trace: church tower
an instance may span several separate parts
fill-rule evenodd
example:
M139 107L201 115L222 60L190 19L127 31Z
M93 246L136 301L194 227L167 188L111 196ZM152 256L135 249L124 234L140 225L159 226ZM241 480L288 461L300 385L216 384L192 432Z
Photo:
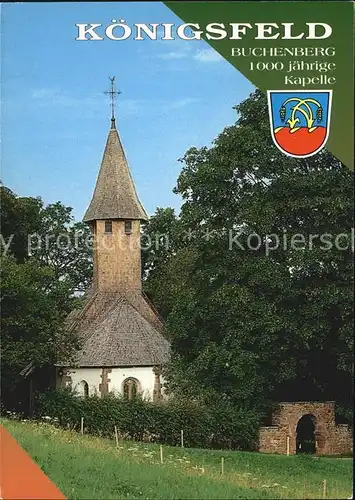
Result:
M161 399L162 393L161 368L170 361L170 344L164 336L164 327L161 319L142 291L141 272L140 223L149 219L138 197L119 135L116 126L114 102L117 94L114 85L114 78L110 78L112 88L108 93L111 99L111 124L96 184L92 198L83 220L91 226L93 234L93 282L82 309L73 311L68 318L67 328L78 336L82 346L74 362L58 364L58 385L72 388L81 395L96 394L103 396L109 392L114 392L131 396L138 393L153 400Z
M122 145L116 126L115 113L115 97L120 93L115 91L115 78L111 77L111 90L107 93L111 98L111 124L101 165L92 199L84 217L83 221L92 225L93 235L93 248L94 278L93 285L96 290L111 292L119 290L128 292L141 290L140 222L149 219L138 197Z
M140 222L149 219L138 198L119 135L116 126L114 117L112 117L110 129L96 185L92 199L83 220L92 226L93 236L94 288L99 291L105 291L110 292L119 290L127 292L141 290Z

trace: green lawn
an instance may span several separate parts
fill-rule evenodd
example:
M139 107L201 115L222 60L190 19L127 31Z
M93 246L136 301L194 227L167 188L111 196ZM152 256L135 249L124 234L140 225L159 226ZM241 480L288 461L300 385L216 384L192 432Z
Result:
M2 420L1 422L69 499L119 499L123 498L170 499L281 498L297 498L301 499L322 498L322 481L326 478L327 498L347 498L351 495L352 475L352 459L315 458L308 456L280 456L255 453L173 448L163 446L163 465L160 461L160 445L122 441L117 449L114 440L101 439L59 429L47 424ZM221 474L221 461L224 457L224 474Z

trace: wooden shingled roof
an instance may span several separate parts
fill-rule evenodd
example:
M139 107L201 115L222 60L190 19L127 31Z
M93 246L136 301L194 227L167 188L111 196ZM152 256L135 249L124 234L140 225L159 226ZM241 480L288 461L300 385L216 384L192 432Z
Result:
M130 171L119 135L115 125L115 120L112 119L109 133L101 165L92 199L83 219L84 222L90 222L95 220L110 219L130 219L147 220L148 217L138 197Z
M77 356L75 364L82 367L144 366L164 365L170 360L170 343L149 319L149 306L141 295L139 301L133 300L118 293L110 293L96 292L87 301L83 309L72 313L69 319L69 329L76 331L82 342L82 347ZM151 317L154 318L154 311L150 311Z

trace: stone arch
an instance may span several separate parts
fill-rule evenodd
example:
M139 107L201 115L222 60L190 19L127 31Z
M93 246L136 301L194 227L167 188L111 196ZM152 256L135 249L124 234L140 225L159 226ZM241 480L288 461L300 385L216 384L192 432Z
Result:
M318 455L332 455L352 452L353 437L351 430L347 425L338 425L335 421L335 403L331 401L322 402L318 401L298 401L296 402L279 402L272 415L271 425L260 428L259 435L259 451L266 453L294 454L297 452L296 443L297 426L300 420L307 415L310 415L315 425L314 433L315 435L315 453Z
M296 453L307 453L312 454L316 453L316 433L317 419L313 414L307 413L300 417L296 426Z
M123 381L122 386L122 394L129 400L131 400L141 393L141 385L138 379L137 379L133 377L128 377Z

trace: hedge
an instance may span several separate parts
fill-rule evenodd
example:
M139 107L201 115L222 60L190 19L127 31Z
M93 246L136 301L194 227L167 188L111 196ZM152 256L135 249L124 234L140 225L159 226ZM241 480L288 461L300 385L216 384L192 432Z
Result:
M35 418L46 418L57 423L61 427L80 430L81 418L84 418L84 432L103 437L113 437L115 425L122 438L143 441L150 441L172 445L180 445L181 431L184 430L184 443L186 447L242 449L255 450L260 422L258 415L248 409L233 407L227 404L212 404L208 406L195 401L171 399L159 403L155 403L138 398L130 401L122 397L110 394L102 398L96 396L80 397L66 390L48 392L37 396Z

